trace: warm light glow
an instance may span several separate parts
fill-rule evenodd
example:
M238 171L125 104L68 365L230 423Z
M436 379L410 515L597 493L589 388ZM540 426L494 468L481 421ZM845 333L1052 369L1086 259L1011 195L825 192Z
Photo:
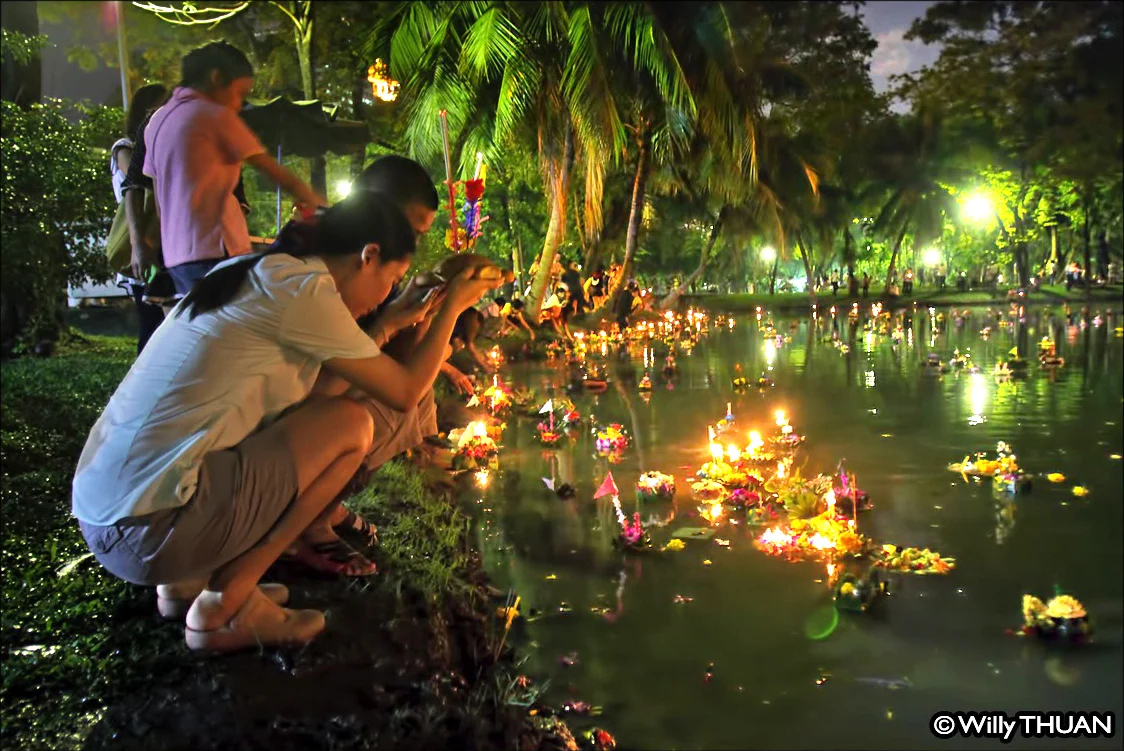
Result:
M923 252L923 260L926 266L937 266L941 261L941 255L939 250L935 248L929 248Z
M350 181L342 180L336 183L336 191L340 199L346 198L350 193L352 186Z
M827 506L827 512L829 516L834 517L834 513L836 502L835 494L833 489L830 489L825 495L825 499Z
M964 212L968 219L975 222L988 222L994 217L994 209L991 201L985 193L977 191L966 198L963 205Z
M783 545L788 545L791 541L791 537L783 532L778 528L770 528L760 536L759 541L766 544L778 546Z
M817 550L823 550L835 548L835 542L828 538L818 532L809 539L809 544Z
M399 82L389 77L387 66L381 59L376 59L375 64L369 67L368 74L368 80L372 85L372 93L375 98L385 102L392 102L396 100L400 86Z
M747 451L752 455L753 455L764 446L764 442L760 434L756 431L751 431L749 438L750 442Z
M768 263L772 263L777 257L776 250L771 246L765 246L760 250L760 255L763 260Z
M975 373L970 376L970 394L972 413L970 420L974 425L983 422L983 410L986 405L987 395L987 384L983 373Z
M484 488L488 486L490 479L490 471L487 469L480 469L475 474L475 481L478 487Z
M767 364L770 368L774 365L776 358L776 347L774 339L765 339L765 356Z
M777 465L777 469L776 476L779 479L783 479L785 476L785 466L783 461L779 461Z
M777 410L775 413L776 424L778 427L782 427L788 424L784 410Z
M720 444L716 443L712 443L710 446L710 450L711 454L715 461L720 462L724 456L724 452L723 448Z
M835 563L827 563L827 575L829 580L833 578L835 574L836 568Z
M726 452L729 462L734 463L738 462L741 457L741 452L735 445L731 444L727 448Z

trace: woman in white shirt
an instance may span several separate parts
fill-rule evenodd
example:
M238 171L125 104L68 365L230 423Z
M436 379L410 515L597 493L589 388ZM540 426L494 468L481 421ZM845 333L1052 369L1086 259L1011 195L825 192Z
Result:
M266 570L285 552L327 560L342 544L330 526L342 491L370 450L377 426L370 410L342 395L351 385L403 413L418 402L436 377L457 317L498 283L457 277L442 295L417 308L413 322L427 328L419 346L402 362L384 356L355 319L374 309L409 268L416 237L400 210L379 194L359 192L310 221L290 228L266 254L230 259L214 269L176 307L131 368L93 428L80 458L73 484L73 512L94 555L112 573L135 584L156 585L160 610L167 617L186 616L186 641L192 649L226 651L259 644L310 641L325 627L321 612L281 608L289 595L283 586L257 584Z

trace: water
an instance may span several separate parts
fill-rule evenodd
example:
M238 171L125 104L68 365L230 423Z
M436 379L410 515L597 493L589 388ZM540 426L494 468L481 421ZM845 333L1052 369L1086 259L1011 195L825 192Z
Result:
M791 342L768 348L752 317L739 318L735 329L717 331L679 359L680 373L672 391L659 380L649 402L620 380L616 358L607 358L613 383L607 394L574 398L582 415L625 424L635 439L621 464L612 466L626 514L636 509L634 483L645 469L674 474L679 489L675 501L641 508L658 547L679 527L702 526L684 479L705 460L706 426L720 419L732 401L742 439L751 427L769 428L774 409L784 408L805 442L806 475L831 470L843 458L876 507L859 517L860 530L880 541L931 548L957 560L949 576L890 575L895 589L880 615L834 614L824 564L786 562L753 549L751 528L720 521L717 535L731 545L689 540L684 551L622 554L611 544L618 528L609 499L591 500L609 465L594 456L589 434L562 451L545 451L533 441L534 420L510 417L501 454L502 473L490 488L466 496L488 568L499 586L515 588L529 617L521 644L529 673L550 679L549 698L601 705L605 716L573 724L604 723L627 748L934 748L985 743L937 740L930 734L929 719L938 710L1122 709L1123 465L1110 456L1124 454L1120 314L1107 313L1103 324L1069 327L1061 311L1027 310L1025 324L1000 327L995 312L979 309L941 322L924 310L898 316L910 334L896 347L885 334L870 339L842 318L836 330L851 352L833 347L831 318L776 318ZM1082 600L1096 624L1096 642L1080 650L1054 649L1004 632L1021 624L1021 595L1051 596L1055 584ZM1033 364L1027 380L1007 381L955 372L939 377L924 371L926 354L968 351L987 374L1017 341L1033 359L1035 341L1050 332L1067 364L1053 375ZM1037 477L1030 495L999 501L989 484L966 483L946 466L977 450L993 453L998 440L1010 443L1025 471L1066 475L1061 485ZM538 389L565 383L563 367L541 363L509 367L510 381ZM730 381L737 363L751 379L767 368L777 386L763 394L733 395ZM1018 740L1024 747L1115 747L1118 740ZM541 477L574 484L578 497L565 502L546 489ZM1091 491L1084 499L1071 494L1078 483ZM574 653L578 663L564 666L559 658Z

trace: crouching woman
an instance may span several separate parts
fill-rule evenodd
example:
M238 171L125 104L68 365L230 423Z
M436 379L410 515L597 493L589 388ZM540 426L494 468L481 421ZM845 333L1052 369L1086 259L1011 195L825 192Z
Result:
M267 253L225 261L208 274L174 310L130 369L92 430L79 461L73 484L73 513L94 556L111 573L133 583L157 587L159 609L165 617L186 617L186 644L195 650L228 651L252 645L309 642L325 627L319 611L283 609L289 593L281 585L258 585L262 575L283 553L304 550L308 555L337 539L330 523L343 489L370 450L379 428L368 408L344 396L308 398L323 369L400 411L417 403L437 375L458 313L477 302L493 284L459 277L451 282L416 355L406 366L384 355L355 319L375 308L407 271L416 244L413 230L398 209L377 194L362 192L329 209L308 224L296 226Z

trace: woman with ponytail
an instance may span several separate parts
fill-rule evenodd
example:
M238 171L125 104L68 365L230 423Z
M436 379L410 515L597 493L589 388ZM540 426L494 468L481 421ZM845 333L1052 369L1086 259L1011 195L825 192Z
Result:
M289 594L283 585L258 584L264 572L285 552L349 575L373 573L373 566L354 551L340 558L341 542L332 529L341 493L371 450L377 436L394 432L395 426L380 425L364 405L343 395L349 386L404 413L416 405L437 376L457 317L497 283L470 279L471 270L452 280L442 293L414 310L415 322L428 321L427 333L410 357L400 362L385 356L355 320L377 307L410 267L416 235L399 209L378 193L359 192L307 222L290 227L268 252L225 261L199 282L157 330L114 394L88 437L73 481L73 512L94 555L107 570L128 582L157 587L158 609L165 618L186 618L186 641L192 649L222 652L260 644L310 641L325 627L322 612L282 608Z

